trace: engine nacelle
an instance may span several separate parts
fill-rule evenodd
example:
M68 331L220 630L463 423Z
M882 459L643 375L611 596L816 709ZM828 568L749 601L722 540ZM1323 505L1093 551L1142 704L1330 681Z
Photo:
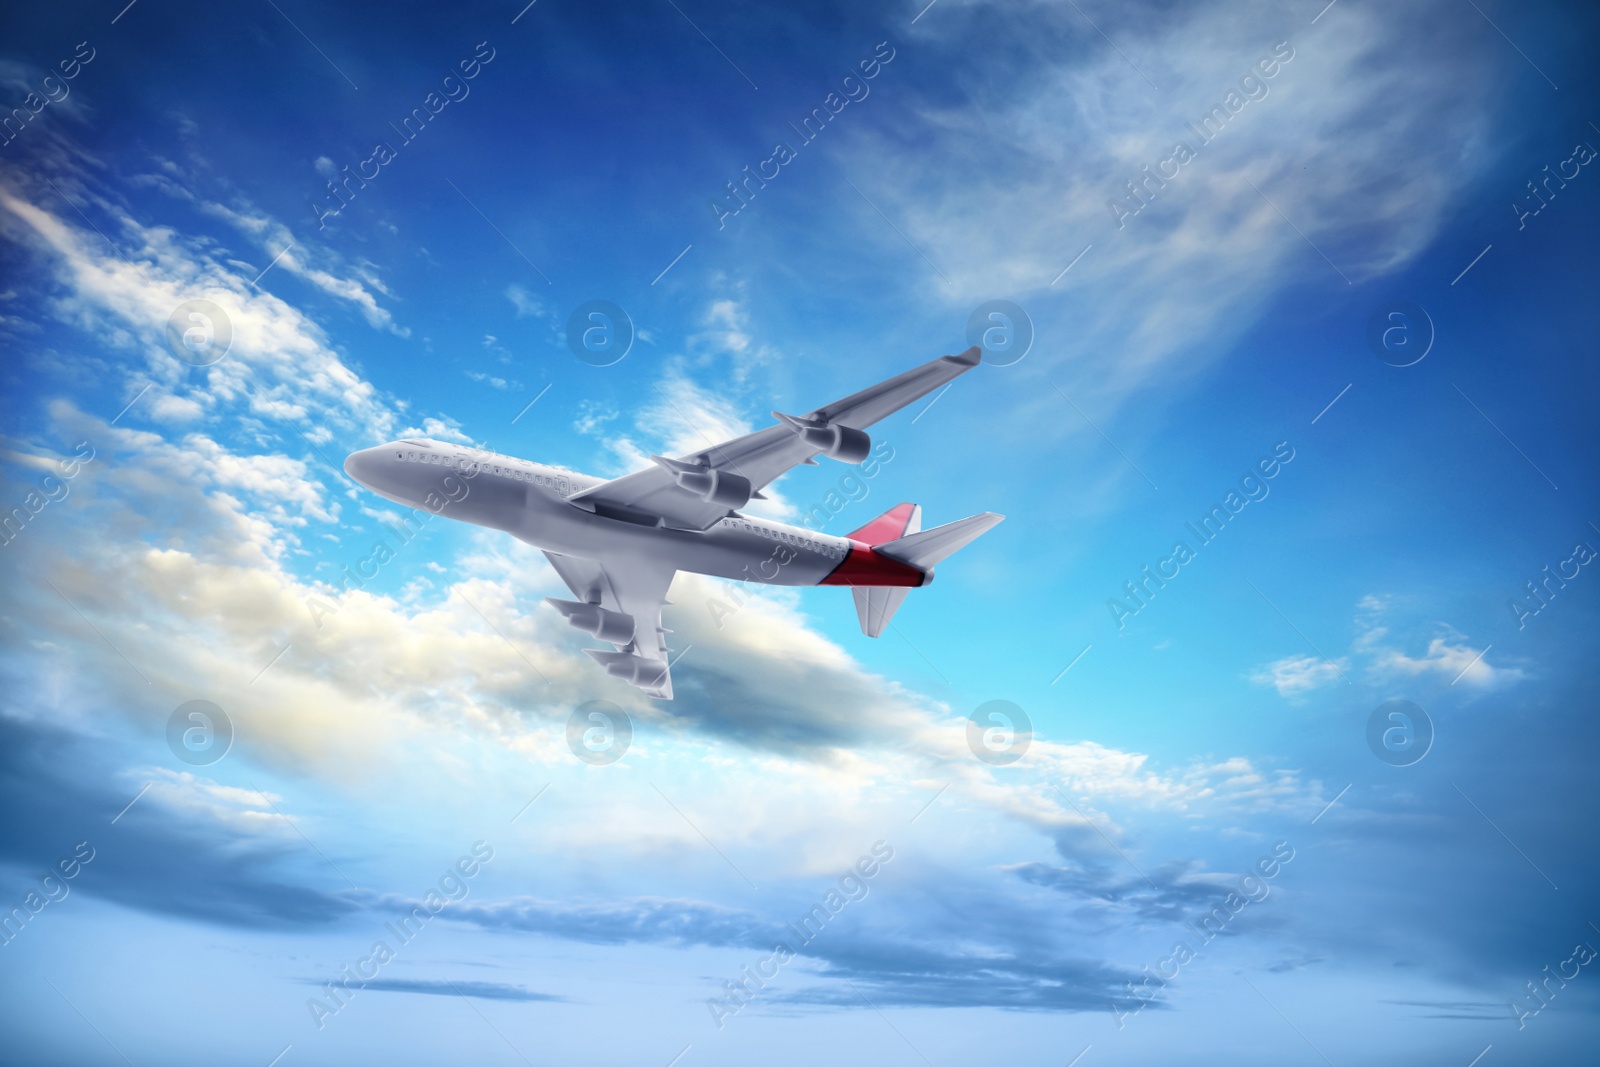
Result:
M859 464L867 458L871 450L871 438L865 431L816 419L797 417L774 412L777 417L791 428L805 442L830 458L846 463Z
M671 474L679 487L710 503L733 510L744 508L756 493L749 479L741 475L662 456L651 456L652 461Z
M737 511L749 504L754 489L749 479L731 472L713 469L676 472L675 479L680 487L698 496L704 501Z
M633 616L608 610L599 605L548 598L548 602L563 614L571 625L587 632L599 639L617 645L624 645L633 640L636 628Z
M604 666L608 674L644 689L659 689L666 680L668 669L665 663L629 653L585 649L586 654Z
M664 680L667 668L664 664L637 656L630 656L625 659L613 661L606 666L607 673L619 678L633 685L645 688L658 688Z

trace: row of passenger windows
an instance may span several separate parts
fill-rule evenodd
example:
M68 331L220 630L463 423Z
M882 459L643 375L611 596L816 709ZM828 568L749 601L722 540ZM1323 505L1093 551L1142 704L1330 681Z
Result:
M769 528L740 519L727 519L726 522L736 529L741 529L769 539L773 539L817 552L831 558L841 558L846 554L844 549L827 543Z
M553 488L557 487L557 479L533 472L485 462L475 463L463 457L452 458L435 453L407 451L402 453L397 452L397 457L408 462L420 462L432 465L453 466L462 471L474 468L522 481ZM845 549L809 538L766 527L741 519L730 518L723 521L734 527L764 537L811 550L832 558L843 558ZM562 478L562 482L574 489L580 488L572 479Z
M435 453L407 451L397 453L397 458L410 462L418 462L439 466L452 467L463 472L473 470L509 477L515 480L556 488L558 479L529 471L519 470L510 466L470 460L465 457L450 457ZM561 481L576 489L576 483L564 477Z

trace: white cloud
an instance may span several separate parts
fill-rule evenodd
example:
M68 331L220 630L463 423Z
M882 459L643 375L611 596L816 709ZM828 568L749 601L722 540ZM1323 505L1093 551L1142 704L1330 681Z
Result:
M966 746L966 721L939 703L865 670L847 650L813 629L797 591L759 590L719 627L709 602L730 596L725 583L680 574L665 621L675 632L680 702L662 705L602 676L577 649L591 643L540 602L562 587L534 549L496 534L476 533L468 550L442 569L390 532L347 530L333 562L355 564L380 536L393 548L395 575L431 571L438 583L408 582L393 596L296 577L285 564L299 528L328 520L334 506L296 463L281 456L241 456L198 434L176 441L103 423L61 402L52 409L58 434L94 440L118 462L87 466L60 507L63 526L100 549L84 556L63 540L20 538L10 557L37 633L74 669L61 675L72 705L113 709L156 731L168 707L116 698L134 679L130 662L158 688L224 700L253 762L342 783L372 779L407 761L437 762L441 773L455 774L473 745L555 769L572 765L561 727L573 707L600 694L626 708L643 731L634 761L646 768L700 764L721 766L718 782L696 786L696 816L719 842L763 848L785 840L811 841L822 826L867 825L880 809L930 796L947 781L953 797L1063 844L1089 840L1088 818L1117 833L1108 810L1126 804L1164 812L1311 803L1316 793L1289 772L1260 770L1242 759L1175 769L1156 768L1148 756L1087 742L1036 738L1023 763L1002 772L976 761ZM625 791L593 799L592 820L613 827L611 845L663 857L677 853L693 834L669 808L640 818L640 800ZM267 817L249 797L185 781L182 802L237 821ZM109 655L75 611L80 610L113 640L119 655ZM50 573L73 608L35 577ZM591 830L548 831L574 844ZM796 845L807 863L836 859ZM1058 781L1082 811L1075 810L1049 783ZM850 601L841 595L828 607L848 614Z
M469 379L486 384L497 390L506 391L516 387L520 387L519 383L513 383L504 378L487 374L483 372L469 371L465 373Z
M731 289L733 295L714 298L706 308L701 317L701 329L689 337L689 348L699 362L706 362L713 359L726 359L734 383L744 383L754 367L778 361L782 355L775 348L758 340L756 329L751 325L749 311L743 300L745 284L731 283L719 274L713 281L713 287Z
M1273 686L1281 696L1292 698L1341 681L1341 670L1349 664L1345 661L1333 662L1320 656L1288 656L1273 662L1251 674L1250 680L1256 684Z
M462 430L454 419L427 417L422 420L420 426L409 426L399 431L395 436L402 437L424 437L442 440L450 440L465 444L474 444L473 439Z
M1494 666L1490 661L1487 649L1476 649L1460 640L1460 635L1452 635L1459 640L1452 641L1451 635L1435 637L1429 641L1426 652L1415 658L1398 649L1386 648L1377 650L1376 666L1380 669L1413 676L1431 673L1447 679L1482 688L1490 688L1519 681L1526 677L1525 672L1516 667Z
M647 442L643 446L632 436L623 434L613 438L607 443L622 473L649 466L651 454L681 455L697 452L751 432L756 428L743 415L739 407L727 394L702 388L685 376L681 370L674 370L657 384L654 398L635 413L635 427ZM752 514L776 518L792 516L794 509L780 491L769 485L761 491L768 499L752 501L746 510Z
M30 95L50 101L44 105L51 115L65 116L79 122L87 120L90 108L84 103L82 92L74 93L72 80L60 78L58 71L37 68L30 64L8 59L0 59L0 88L6 100L13 101L4 114L11 116L11 107L21 107L21 101ZM48 77L56 88L51 90L44 83ZM63 92L67 95L52 99L52 95ZM38 136L37 131L28 131L29 136Z
M703 335L721 348L734 355L742 355L750 349L752 338L746 330L746 314L736 301L729 299L719 299L713 301L702 320L708 332Z
M289 228L246 204L240 211L215 202L198 201L197 206L202 213L222 219L253 239L264 256L259 269L264 280L270 270L282 270L300 277L324 293L355 305L370 325L402 337L410 336L410 329L396 325L390 312L378 304L376 294L391 295L369 269L362 279L341 275L314 263L320 261L335 262L336 258L326 250L309 248L301 244Z
M931 146L910 156L864 125L840 130L851 140L845 169L914 246L940 267L950 283L905 248L905 240L846 188L843 203L861 215L860 237L907 264L911 287L967 309L1000 293L1073 322L1053 370L1077 377L1069 392L1115 399L1154 380L1191 373L1291 281L1337 290L1393 270L1414 258L1437 234L1453 192L1472 180L1493 84L1472 75L1485 42L1454 33L1426 48L1412 47L1418 11L1342 4L1316 25L1273 4L1176 7L1084 5L1118 45L1110 46L1071 5L1030 5L1021 17L1052 42L1051 60L1031 61L1006 53L1007 78L997 79L972 42L973 25L992 5L973 5L919 21L903 51L964 52L937 99L913 97L893 65L885 70L874 92L900 95L913 125L893 133ZM1268 83L1266 97L1245 105L1212 143L1203 145L1187 125L1221 103L1255 62L1286 38L1295 55ZM1120 229L1107 203L1183 140L1198 154ZM1093 250L1054 288L1061 270L1090 244ZM928 155L949 160L949 166L923 166ZM1019 373L1043 373L1027 362Z
M579 402L578 415L573 424L573 428L582 435L595 435L619 417L620 413L614 406L592 400L586 399Z
M602 692L658 733L656 745L696 760L735 763L748 782L702 786L719 839L759 841L809 837L828 821L852 818L882 784L896 796L926 796L948 781L955 795L1061 841L1124 802L1166 810L1304 800L1315 792L1289 773L1258 771L1246 764L1154 769L1148 757L1095 744L1037 739L1023 764L1002 776L966 749L966 723L946 706L874 674L808 622L797 593L762 592L719 628L706 603L727 590L708 579L680 575L667 621L688 657L678 664L680 703L659 705L604 677L578 649L587 643L539 600L563 589L535 550L497 534L471 533L466 551L443 568L386 532L400 572L429 569L436 582L402 581L393 596L360 587L338 590L336 573L370 555L379 533L337 523L373 502L319 466L275 420L327 443L330 424L372 440L408 433L466 441L457 425L387 401L334 353L320 327L283 299L253 290L202 242L121 218L118 232L131 259L109 259L72 225L5 190L0 225L40 253L62 291L55 313L145 359L153 409L200 424L233 415L255 454L204 425L172 440L56 402L45 410L55 437L94 442L109 461L89 465L51 517L71 526L73 541L31 536L13 546L8 602L24 601L41 643L63 662L47 666L76 707L103 708L155 730L169 708L119 698L139 670L161 691L224 694L253 761L338 782L371 776L401 760L431 761L455 774L464 744L549 766L571 766L560 726L574 706ZM635 436L616 443L618 457L639 463L651 451L692 452L751 429L737 402L673 371L638 416ZM176 303L199 295L225 305L234 324L234 350L219 364L197 371L167 352L161 330ZM689 840L681 820L623 818L633 801L618 797L615 818L596 817L642 849ZM236 806L238 819L261 813L241 798L186 781L187 803ZM309 543L324 555L320 581L293 571ZM1065 783L1088 816L1065 804L1046 779ZM116 644L109 656L78 609ZM725 753L730 742L749 746L735 761ZM74 608L40 580L50 574Z
M505 296L512 304L517 318L532 317L544 317L549 313L544 303L522 286L510 285L505 292Z
M210 822L225 827L236 835L245 835L278 843L288 843L295 838L294 830L280 813L285 801L281 796L222 784L201 775L159 767L142 767L123 776L131 781L149 782L152 786L150 801L178 811L188 821ZM236 840L235 845L246 844Z
M323 330L298 309L270 293L253 290L247 280L218 260L205 242L121 217L121 256L107 257L103 243L8 189L0 186L0 232L34 249L65 293L52 303L57 315L113 346L142 353L164 417L186 421L241 404L252 414L301 426L337 424L371 441L389 438L395 417L372 388L331 350ZM197 371L166 348L165 323L180 304L193 299L208 299L223 309L232 330L231 350L221 361Z
M1400 606L1396 596L1368 594L1359 600L1354 621L1355 635L1350 644L1350 655L1331 662L1320 657L1293 655L1272 662L1250 674L1250 680L1259 685L1272 685L1282 696L1293 699L1335 683L1358 669L1379 677L1432 675L1478 688L1492 688L1521 681L1528 676L1521 668L1498 665L1490 659L1490 647L1478 648L1464 635L1442 622L1424 627L1395 618ZM1406 650L1420 639L1403 635L1425 628L1434 631L1421 655L1412 655Z
M1428 640L1426 651L1416 656L1408 654L1404 647L1415 644L1393 636L1395 614L1399 609L1398 597L1387 595L1366 595L1359 603L1355 623L1358 634L1352 643L1352 651L1370 657L1371 668L1382 676L1435 674L1450 681L1481 688L1491 688L1514 683L1528 677L1521 668L1494 665L1489 656L1490 646L1475 648L1465 635L1445 623L1435 623L1427 628L1435 632Z

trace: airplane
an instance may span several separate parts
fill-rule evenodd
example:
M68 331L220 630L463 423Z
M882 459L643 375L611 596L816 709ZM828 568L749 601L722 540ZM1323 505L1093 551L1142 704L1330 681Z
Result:
M902 503L843 538L742 513L760 490L797 465L816 465L816 455L858 465L871 454L870 426L979 365L981 350L974 346L958 355L945 355L799 417L773 411L777 424L681 457L651 456L652 466L610 481L518 458L429 439L407 438L355 452L344 463L345 472L361 486L397 504L499 530L542 550L575 599L546 598L571 624L613 647L583 650L611 674L655 698L671 700L673 693L662 610L677 571L784 586L844 586L851 587L862 631L869 637L879 636L910 590L931 583L936 565L1005 518L986 512L923 532L920 505Z

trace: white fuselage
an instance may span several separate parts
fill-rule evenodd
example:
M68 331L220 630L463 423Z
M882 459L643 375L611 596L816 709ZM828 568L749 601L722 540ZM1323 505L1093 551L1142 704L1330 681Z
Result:
M778 522L737 514L721 520L705 531L688 531L642 524L596 514L568 501L569 496L606 481L561 468L467 447L423 439L406 439L351 454L344 468L357 482L397 504L499 530L546 551L588 559L603 559L618 554L644 554L672 568L734 580L793 586L817 585L847 559L852 541Z

